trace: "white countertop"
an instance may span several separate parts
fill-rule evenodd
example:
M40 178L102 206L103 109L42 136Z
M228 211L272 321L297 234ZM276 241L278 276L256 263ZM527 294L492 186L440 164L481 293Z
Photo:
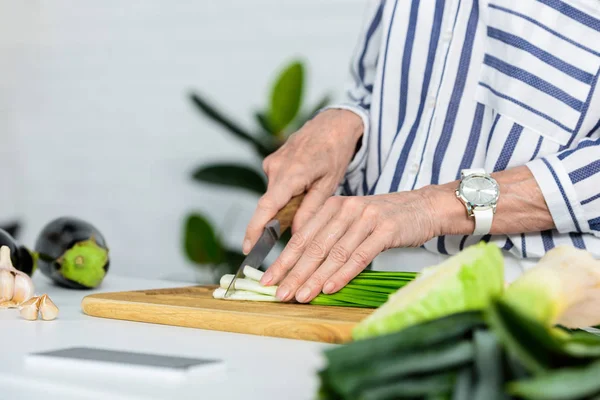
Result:
M51 321L29 321L22 319L16 309L0 310L0 337L2 345L0 352L0 399L14 400L57 399L64 400L81 399L262 399L310 400L315 398L318 385L316 373L322 364L321 351L331 345L313 342L257 336L98 318L83 314L80 307L81 298L90 293L188 286L192 283L125 278L110 274L96 291L79 291L56 287L38 272L34 277L37 295L47 293L60 309L58 319ZM215 358L224 360L224 369L207 371L203 377L180 383L171 383L157 379L144 381L119 377L109 368L101 373L77 378L53 371L29 370L25 364L25 356L32 351L51 350L71 346L84 346L201 358Z

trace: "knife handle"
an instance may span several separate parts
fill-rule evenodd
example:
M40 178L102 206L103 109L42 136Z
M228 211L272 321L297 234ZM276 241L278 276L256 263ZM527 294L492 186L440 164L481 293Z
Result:
M280 235L284 233L292 224L295 214L301 203L304 197L304 194L293 197L275 216L273 219L279 221L280 231Z

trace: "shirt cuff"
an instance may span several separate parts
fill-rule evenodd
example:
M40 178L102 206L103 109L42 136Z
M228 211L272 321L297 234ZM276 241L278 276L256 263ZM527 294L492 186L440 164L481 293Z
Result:
M569 175L561 162L555 155L545 157L533 160L526 164L532 173L538 184L541 190L552 217L558 233L581 232L590 232L589 225L584 215L584 211L579 201L574 187Z

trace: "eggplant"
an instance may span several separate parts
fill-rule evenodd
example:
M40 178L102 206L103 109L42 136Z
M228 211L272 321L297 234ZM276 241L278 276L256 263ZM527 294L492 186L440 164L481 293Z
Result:
M24 246L20 245L11 234L0 228L0 246L6 246L10 248L11 262L16 269L25 273L31 277L34 273L37 267L36 259L36 255Z
M92 289L98 287L105 277L109 269L109 249L104 237L98 229L90 223L75 217L64 216L53 220L44 226L37 238L34 249L38 257L37 265L40 271L58 285L66 288L79 289Z

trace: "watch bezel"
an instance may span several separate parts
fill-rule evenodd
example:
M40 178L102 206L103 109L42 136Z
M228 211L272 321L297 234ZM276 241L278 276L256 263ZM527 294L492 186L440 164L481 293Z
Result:
M479 210L483 210L491 208L495 214L496 208L496 203L499 197L499 186L496 180L488 174L478 173L474 173L466 176L463 176L456 191L456 195L461 199L466 206L469 213L472 213L473 209L476 208ZM473 203L468 200L463 194L463 189L467 184L476 179L482 179L486 180L492 184L494 188L496 193L494 198L488 202L484 203Z

